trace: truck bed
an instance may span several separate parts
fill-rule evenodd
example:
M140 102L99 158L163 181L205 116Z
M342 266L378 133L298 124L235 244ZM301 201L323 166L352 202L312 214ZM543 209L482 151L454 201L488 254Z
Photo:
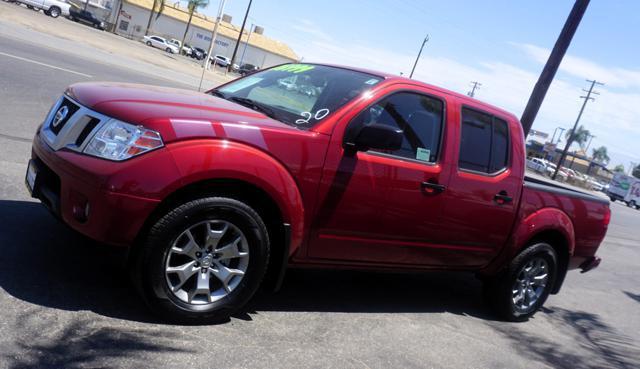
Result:
M554 211L560 210L568 216L571 224L567 225L573 229L572 234L574 238L573 243L572 261L569 269L577 268L580 262L595 255L599 245L606 234L608 219L610 215L608 199L600 197L555 183L525 176L519 216L522 221L535 214L539 214L548 209Z

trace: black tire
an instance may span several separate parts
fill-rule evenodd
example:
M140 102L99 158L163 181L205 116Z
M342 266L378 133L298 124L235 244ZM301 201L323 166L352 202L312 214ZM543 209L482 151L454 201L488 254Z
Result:
M544 242L540 242L529 246L513 259L506 270L500 276L485 280L485 297L492 308L501 318L508 321L517 322L526 321L537 312L546 300L555 282L558 267L557 260L557 255L552 246ZM530 263L539 260L545 260L547 267L547 272L548 276L545 286L541 288L541 293L535 302L529 307L525 309L519 309L515 306L514 299L514 289L524 268Z
M147 40L146 45L151 47L152 45L152 44L149 40L148 42Z
M168 53L173 54L173 52L171 48L167 48L164 50Z
M61 12L60 8L54 6L48 9L48 15L52 17L53 18L57 18L61 13Z
M609 197L611 202L615 202L616 200L616 198L612 196Z
M243 202L233 199L221 197L209 197L189 201L169 212L157 221L150 229L138 249L134 251L130 265L133 281L147 305L161 317L170 321L185 324L208 324L228 320L230 315L242 308L251 298L260 286L268 266L270 247L267 229L259 214ZM219 300L197 304L188 303L182 300L171 291L165 275L165 268L170 250L180 235L190 227L211 220L228 222L232 224L244 234L248 246L249 258L245 273L234 289ZM194 276L199 276L198 271Z
M628 202L627 205L627 206L632 208L636 208L636 202L633 200L632 200Z

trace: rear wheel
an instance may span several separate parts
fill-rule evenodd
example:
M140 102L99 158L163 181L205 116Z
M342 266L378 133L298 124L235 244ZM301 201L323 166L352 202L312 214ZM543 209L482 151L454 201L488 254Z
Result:
M167 48L164 50L168 53L173 54L173 52L171 48Z
M504 319L510 321L524 321L533 316L546 300L554 284L557 273L557 256L555 251L548 243L536 243L522 251L509 265L506 271L500 276L485 282L485 294L494 310Z
M151 309L168 320L190 324L203 324L226 320L233 313L245 305L257 290L261 283L267 267L269 255L269 240L266 227L260 216L249 206L235 199L212 197L190 201L169 212L151 227L147 239L135 253L132 274L142 296Z
M631 200L628 204L629 207L636 209L638 209L638 207L635 201L636 200Z

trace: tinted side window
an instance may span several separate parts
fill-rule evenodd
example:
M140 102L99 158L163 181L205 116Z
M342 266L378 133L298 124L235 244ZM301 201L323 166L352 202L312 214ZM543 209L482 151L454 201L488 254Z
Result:
M348 135L354 136L362 126L373 124L384 124L403 131L404 135L401 149L393 151L385 151L373 150L393 155L428 162L435 162L439 151L444 109L443 102L437 99L414 93L406 92L400 92L392 95L367 108L350 123Z
M468 109L462 109L462 128L459 164L459 168L486 173L494 173L499 171L507 166L509 148L508 131L507 123L503 120L499 119L487 114Z
M490 165L490 172L494 173L499 171L507 166L509 148L508 139L508 130L507 123L503 120L494 117L493 130L492 153Z

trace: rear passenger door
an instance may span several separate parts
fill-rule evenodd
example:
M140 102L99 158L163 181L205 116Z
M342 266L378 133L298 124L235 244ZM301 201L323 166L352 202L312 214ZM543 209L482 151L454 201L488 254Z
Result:
M497 254L509 236L514 222L522 185L524 153L514 143L522 140L520 131L515 132L514 119L469 107L460 107L460 117L456 123L459 140L457 166L452 172L447 190L444 194L446 204L442 213L441 231L452 250L459 250L452 254L451 263L466 266L484 265ZM512 119L512 125L508 124L508 119Z

